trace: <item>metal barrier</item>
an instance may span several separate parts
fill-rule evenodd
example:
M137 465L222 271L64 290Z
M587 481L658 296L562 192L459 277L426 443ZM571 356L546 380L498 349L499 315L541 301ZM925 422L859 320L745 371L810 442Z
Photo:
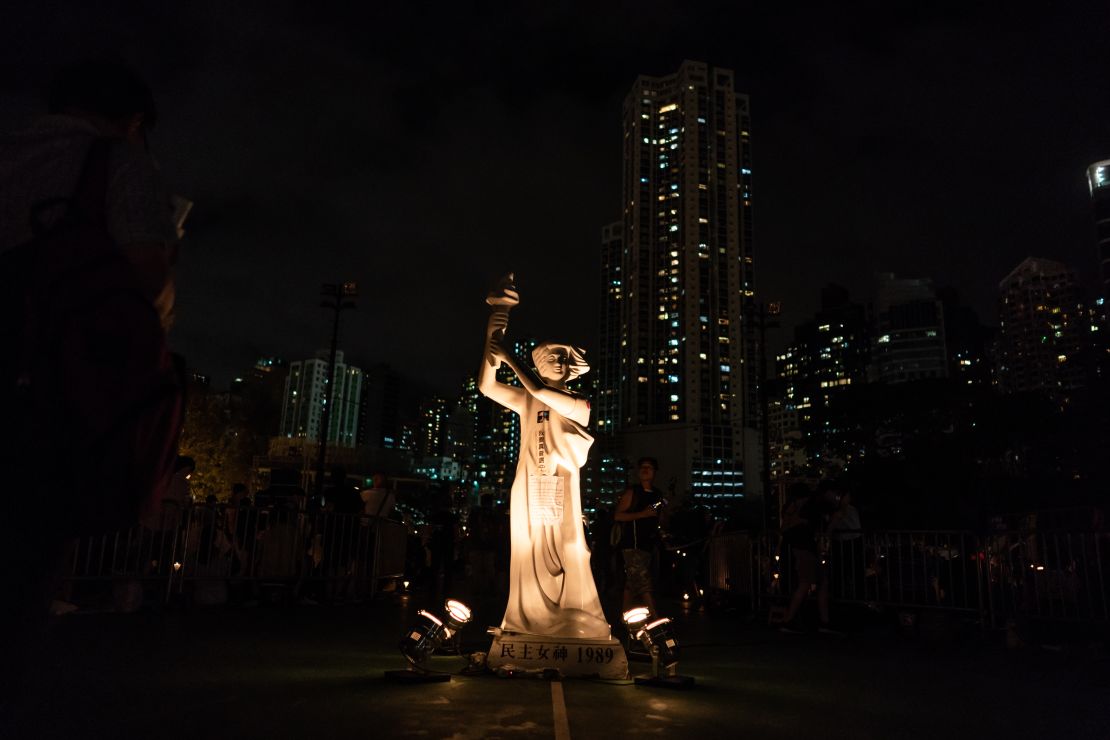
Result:
M819 579L827 581L831 602L911 609L935 609L974 614L983 626L1002 627L1016 620L1048 620L1110 622L1110 533L1006 532L983 536L961 531L840 531L818 539ZM711 537L707 544L702 582L709 588L749 597L754 611L765 611L789 600L799 583L790 548L781 545L779 534L736 532Z
M159 520L124 531L82 539L74 548L64 579L70 583L100 582L150 593L159 588L165 601L191 587L195 600L215 603L226 599L226 587L242 583L327 599L373 597L382 581L404 575L408 531L401 523L376 517L327 513L309 514L285 506L232 508L199 505L180 509L168 508ZM975 615L982 626L1001 627L1022 620L1110 623L1110 533L1014 531L981 535L960 531L840 531L818 540L821 572L833 602L910 609L939 609ZM701 555L702 570L697 579L707 588L750 599L752 611L765 611L788 600L799 583L790 548L781 546L779 534L735 532L710 536Z
M329 513L307 514L285 506L232 508L200 505L178 509L168 506L160 518L128 530L81 539L75 546L62 580L74 584L85 582L110 582L132 588L161 589L165 601L191 584L197 600L215 602L226 600L226 586L245 583L267 588L300 591L307 588L324 598L374 596L382 580L403 576L408 529L401 523L377 517Z
M1110 622L1110 533L1031 532L1011 532L987 537L980 556L988 566L989 580L987 586L995 626L1003 626L1008 620L1024 618L1059 621Z

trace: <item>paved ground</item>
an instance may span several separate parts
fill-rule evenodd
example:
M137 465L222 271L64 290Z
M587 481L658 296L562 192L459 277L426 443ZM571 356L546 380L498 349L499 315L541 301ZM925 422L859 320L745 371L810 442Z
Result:
M403 666L395 644L419 598L405 605L389 597L372 606L216 608L129 615L75 614L56 623L48 650L28 684L28 699L17 707L8 737L281 738L616 738L650 736L677 738L1083 738L1110 738L1110 661L1104 651L1070 649L1058 652L1035 648L1013 651L976 639L907 640L878 624L841 639L782 635L727 613L695 614L682 617L678 635L686 646L681 669L699 681L693 692L675 692L585 680L552 683L540 680L455 676L449 683L403 686L383 681L383 670ZM442 670L459 671L465 661L449 657L433 659ZM471 628L469 643L483 650L481 628ZM494 608L485 608L478 618L487 623Z

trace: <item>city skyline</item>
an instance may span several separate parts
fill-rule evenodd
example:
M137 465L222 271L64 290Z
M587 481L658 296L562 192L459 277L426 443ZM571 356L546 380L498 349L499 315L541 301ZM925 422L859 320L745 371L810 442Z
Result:
M10 28L26 30L0 53L15 74L5 79L0 115L8 125L39 109L38 93L59 59L108 50L123 54L150 78L164 114L151 145L175 190L196 201L179 265L179 318L172 342L221 388L257 356L306 356L326 343L326 317L315 309L318 284L342 275L359 281L369 298L344 320L344 350L363 367L386 360L428 388L449 393L478 363L484 292L500 273L516 270L523 299L513 330L547 335L539 320L572 291L584 295L554 331L596 353L598 230L619 212L620 100L638 74L663 75L687 58L737 71L736 88L750 93L754 121L755 250L761 257L758 299L784 301L783 327L799 325L816 311L821 286L836 281L863 301L877 271L916 276L957 289L986 323L993 323L996 281L1029 255L1064 262L1092 288L1097 275L1086 168L1110 155L1104 122L1110 119L1108 51L1099 33L1110 10L1095 4L1004 15L968 8L847 16L826 9L804 16L741 5L729 10L674 7L632 16L615 9L592 12L587 23L574 11L556 10L472 19L450 9L414 24L408 10L369 11L343 19L278 3L257 12L220 6L161 7L126 16L63 1L14 8ZM778 331L774 348L785 346L787 331Z

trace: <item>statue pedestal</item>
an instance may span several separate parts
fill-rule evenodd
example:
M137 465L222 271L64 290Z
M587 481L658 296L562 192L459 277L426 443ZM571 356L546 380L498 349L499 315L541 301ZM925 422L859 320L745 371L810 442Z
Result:
M616 639L594 640L525 634L504 631L494 628L489 631L493 636L493 641L487 657L487 667L495 672L500 668L528 671L541 671L545 669L557 669L563 676L572 677L597 676L604 679L626 679L629 675L627 658L621 643Z

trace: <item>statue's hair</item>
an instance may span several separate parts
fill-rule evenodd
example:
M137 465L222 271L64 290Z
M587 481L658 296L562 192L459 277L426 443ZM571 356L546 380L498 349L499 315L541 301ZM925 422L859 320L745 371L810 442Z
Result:
M564 349L567 353L567 359L570 370L569 379L573 379L588 372L590 368L585 358L585 350L568 344L553 342L542 342L532 352L532 358L534 366L539 369L544 357L554 349Z

